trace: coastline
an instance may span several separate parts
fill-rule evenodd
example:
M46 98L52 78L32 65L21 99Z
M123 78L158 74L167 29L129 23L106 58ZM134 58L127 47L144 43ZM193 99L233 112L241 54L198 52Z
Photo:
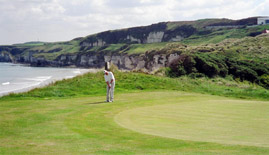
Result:
M59 76L48 76L50 75L45 76L39 75L41 76L37 77L41 79L29 78L27 79L32 81L28 83L30 84L24 84L24 86L20 88L18 86L18 88L3 90L4 91L0 91L0 98L4 96L7 96L14 93L21 93L30 91L36 88L41 88L53 83L57 81L62 81L60 80L68 79L88 73L95 73L99 71L101 69L89 68L90 69L84 68L71 68L63 67L65 68L59 67L59 69L74 69L69 71L70 72L72 72L72 75L67 75L69 76L63 75L61 77L61 73ZM19 64L9 63L7 64L16 65L21 65L25 67L30 67L28 66L23 64ZM4 82L6 83L2 83L2 86L6 85L8 86L12 83L8 82ZM52 69L57 69L57 67L49 67ZM15 84L16 83L13 83L13 87ZM37 68L41 68L43 67L39 67ZM23 78L26 79L28 78ZM3 63L5 63L4 61Z

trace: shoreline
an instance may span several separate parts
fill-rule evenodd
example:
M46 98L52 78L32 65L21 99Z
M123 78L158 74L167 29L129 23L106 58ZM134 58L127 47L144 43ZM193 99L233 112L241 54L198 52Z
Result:
M76 68L58 67L45 67L47 68L72 69L74 69L73 73L76 74L71 76L55 77L51 77L43 81L38 81L35 83L34 83L22 88L15 88L13 89L0 92L0 98L6 96L13 94L24 93L24 92L28 92L34 89L38 88L42 88L47 86L58 81L64 80L65 79L69 79L82 75L89 73L95 73L101 70L102 69L92 68ZM21 65L27 67L32 67L23 64L19 64L4 62L0 62L2 63L18 65ZM42 67L36 67L39 68L44 68ZM8 85L10 84L8 81Z
M0 63L5 64L11 64L23 66L27 67L42 68L56 68L71 69L95 69L99 70L102 68L96 69L98 68L92 68L82 67L78 67L74 65L66 66L58 66L60 67L54 66L31 66L31 64L27 63L10 62L0 62Z

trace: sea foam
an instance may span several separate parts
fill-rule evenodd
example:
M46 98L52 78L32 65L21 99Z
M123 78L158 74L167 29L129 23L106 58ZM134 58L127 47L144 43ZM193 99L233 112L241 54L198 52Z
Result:
M2 83L2 85L9 85L11 83L9 82L4 82L6 83Z

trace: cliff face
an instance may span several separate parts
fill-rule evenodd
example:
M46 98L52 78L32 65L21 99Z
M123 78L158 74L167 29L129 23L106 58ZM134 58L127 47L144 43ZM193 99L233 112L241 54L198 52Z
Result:
M167 27L167 23L157 23L159 24L154 24L149 26L143 27L139 27L131 28L124 30L108 31L96 34L97 35L92 35L82 39L80 45L84 47L98 47L103 46L108 44L129 43L136 43L141 44L152 43L169 42L176 41L180 41L185 38L190 36L198 30L191 25L183 25L173 29L168 29Z
M12 57L9 53L5 52L1 52L0 55L0 62L12 62Z
M120 69L133 70L146 70L151 72L160 68L165 67L173 61L173 60L178 58L180 53L168 54L156 54L148 53L144 55L135 55L119 54L107 55L103 53L100 53L97 55L93 53L83 54L83 53L75 55L63 55L59 56L56 60L47 60L44 58L37 58L30 55L24 56L19 55L13 56L8 53L0 52L0 62L8 62L21 63L30 64L31 66L46 67L44 66L61 67L72 66L76 67L103 68L106 62L111 62L115 65Z
M234 26L231 28L236 28L240 26L244 26L255 25L257 24L257 17L248 18L239 20L219 19L209 19L193 21L171 22L164 22L150 25L150 26L139 27L135 27L126 29L102 32L97 34L88 36L82 39L80 45L83 46L94 47L98 47L103 46L108 44L129 43L137 43L141 44L165 42L180 41L200 31L200 33L203 32L204 28L210 27L225 26L221 28L224 28Z

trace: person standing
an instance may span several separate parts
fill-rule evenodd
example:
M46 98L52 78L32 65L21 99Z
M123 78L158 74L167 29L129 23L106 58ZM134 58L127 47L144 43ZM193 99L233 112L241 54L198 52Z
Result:
M109 71L105 70L104 71L104 75L105 81L107 85L107 100L105 101L109 102L113 102L114 96L115 83L115 79L113 73Z

